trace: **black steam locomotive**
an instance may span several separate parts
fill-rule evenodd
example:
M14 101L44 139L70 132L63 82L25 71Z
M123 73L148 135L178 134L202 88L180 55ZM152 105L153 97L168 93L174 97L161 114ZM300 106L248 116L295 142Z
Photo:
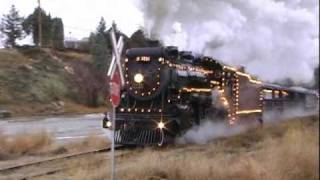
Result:
M185 51L180 51L175 47L134 48L127 50L123 64L125 83L125 87L121 93L121 103L116 109L116 127L112 127L112 123L109 120L109 114L106 115L103 121L103 126L107 128L116 128L115 139L116 143L121 144L160 144L172 142L174 137L182 134L187 130L205 120L216 121L223 121L232 126L241 123L247 123L253 121L262 123L263 119L263 110L279 109L301 103L305 106L308 98L309 108L313 108L317 103L317 94L310 91L298 91L274 85L265 84L248 74L242 69L238 69L225 65L210 57L195 54Z

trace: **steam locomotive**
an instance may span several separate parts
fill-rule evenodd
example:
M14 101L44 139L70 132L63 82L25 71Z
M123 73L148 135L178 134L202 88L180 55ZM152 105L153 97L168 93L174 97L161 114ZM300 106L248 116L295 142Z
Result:
M115 140L117 144L131 144L135 145L140 144L144 145L169 143L173 141L175 137L181 135L193 126L199 125L204 121L208 120L213 121L222 121L231 126L238 124L256 122L263 123L263 112L277 110L280 112L287 108L300 105L310 109L317 107L318 94L308 90L297 90L270 84L263 83L252 76L244 72L243 68L237 69L226 65L216 60L211 57L199 55L186 51L178 51L177 47L168 46L164 47L134 48L126 50L126 56L123 63L125 86L121 93L121 100L120 104L116 109L116 126L113 127L108 112L103 120L103 127L107 128L115 128Z

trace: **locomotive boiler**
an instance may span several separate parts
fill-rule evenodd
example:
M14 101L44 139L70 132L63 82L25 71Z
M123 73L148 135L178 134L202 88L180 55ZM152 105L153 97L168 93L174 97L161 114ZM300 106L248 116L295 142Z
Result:
M175 137L180 135L192 127L200 124L204 121L222 121L231 126L242 123L257 122L262 122L263 110L271 105L265 102L265 92L269 92L272 87L268 86L250 75L244 72L243 68L234 68L226 65L210 57L192 53L193 52L180 51L175 47L169 46L167 47L159 47L137 48L128 49L122 65L124 70L125 86L121 93L121 100L120 104L116 109L116 126L114 127L109 119L110 115L107 113L103 121L103 126L107 128L115 128L115 142L119 144L142 144L144 145L169 143L173 141ZM288 93L292 91L282 89L281 92Z

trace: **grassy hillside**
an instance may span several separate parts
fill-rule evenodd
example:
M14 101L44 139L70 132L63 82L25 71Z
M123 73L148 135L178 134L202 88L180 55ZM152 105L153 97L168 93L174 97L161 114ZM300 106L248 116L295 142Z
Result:
M78 94L78 90L73 87L70 71L74 68L70 65L79 63L86 64L91 60L90 55L68 51L61 52L48 49L41 50L34 48L26 48L18 50L10 49L0 49L0 110L3 109L11 111L15 115L37 115L56 114L77 113L98 112L102 112L104 108L89 108L83 105Z

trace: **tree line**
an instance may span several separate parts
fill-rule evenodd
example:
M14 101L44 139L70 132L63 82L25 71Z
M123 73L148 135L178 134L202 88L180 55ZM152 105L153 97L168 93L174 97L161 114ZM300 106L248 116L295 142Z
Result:
M26 17L19 16L19 12L13 4L8 13L3 15L0 22L0 35L4 37L4 41L5 47L9 48L13 48L17 47L17 40L20 40L24 38L28 35L32 35L33 42L36 46L39 42L39 22L38 15L41 14L41 24L42 30L41 37L42 41L41 43L43 47L50 47L58 49L64 49L64 25L62 19L58 17L53 17L42 9L36 8L31 14ZM109 36L110 29L111 28L107 29L105 20L102 16L95 32L90 33L88 44L85 47L85 51L94 53L98 52L102 45L106 46L109 50L111 48ZM132 47L155 46L159 46L161 42L151 40L145 37L143 30L139 29L131 35L130 39L123 33L118 30L115 31L118 38L120 35L124 36L126 47ZM94 49L98 47L98 50Z
M4 37L4 43L5 47L10 48L17 48L17 40L20 40L24 38L28 35L32 34L34 44L39 44L39 21L38 16L40 12L41 15L41 25L42 29L41 38L42 40L41 45L44 47L48 47L58 49L63 49L64 45L63 46L64 40L64 28L62 19L57 17L52 18L51 15L46 13L43 9L37 8L29 15L26 18L19 15L19 11L12 5L10 10L9 10L8 14L4 14L1 20L0 28L0 32L2 32Z
M90 106L98 106L105 102L105 98L107 93L108 85L105 78L105 74L111 60L112 53L112 49L110 37L110 32L111 28L107 28L105 19L102 16L95 31L90 33L88 40L84 42L80 41L83 47L82 51L91 54L91 58L90 63L80 62L76 62L71 65L76 73L70 75L69 81L75 92L75 100ZM42 9L36 8L31 14L26 17L20 16L18 10L12 4L10 11L2 17L0 25L0 35L4 36L5 41L4 44L6 48L18 48L17 40L23 39L28 35L32 35L33 41L36 46L39 42L39 22L38 15L41 14L41 22L42 28L41 39L41 47L52 48L59 50L64 50L64 25L62 19L57 17L53 17ZM140 29L135 32L129 37L116 28L115 27L116 39L123 35L124 43L124 51L128 48L136 47L157 46L162 44L158 41L146 38L144 32Z
M107 28L105 19L101 17L100 21L95 31L90 34L88 42L88 51L92 56L92 63L88 66L79 63L75 64L75 70L79 72L74 74L80 74L73 77L72 78L74 86L78 88L78 93L86 97L84 103L90 106L97 106L103 102L105 102L105 98L107 94L108 84L105 77L106 71L108 69L112 56L112 48L110 35L111 27ZM115 28L116 37L118 40L120 36L123 36L124 44L124 53L127 48L137 47L156 46L160 46L161 44L159 41L148 39L144 34L143 30L138 30L132 34L130 38L123 33L116 27Z

